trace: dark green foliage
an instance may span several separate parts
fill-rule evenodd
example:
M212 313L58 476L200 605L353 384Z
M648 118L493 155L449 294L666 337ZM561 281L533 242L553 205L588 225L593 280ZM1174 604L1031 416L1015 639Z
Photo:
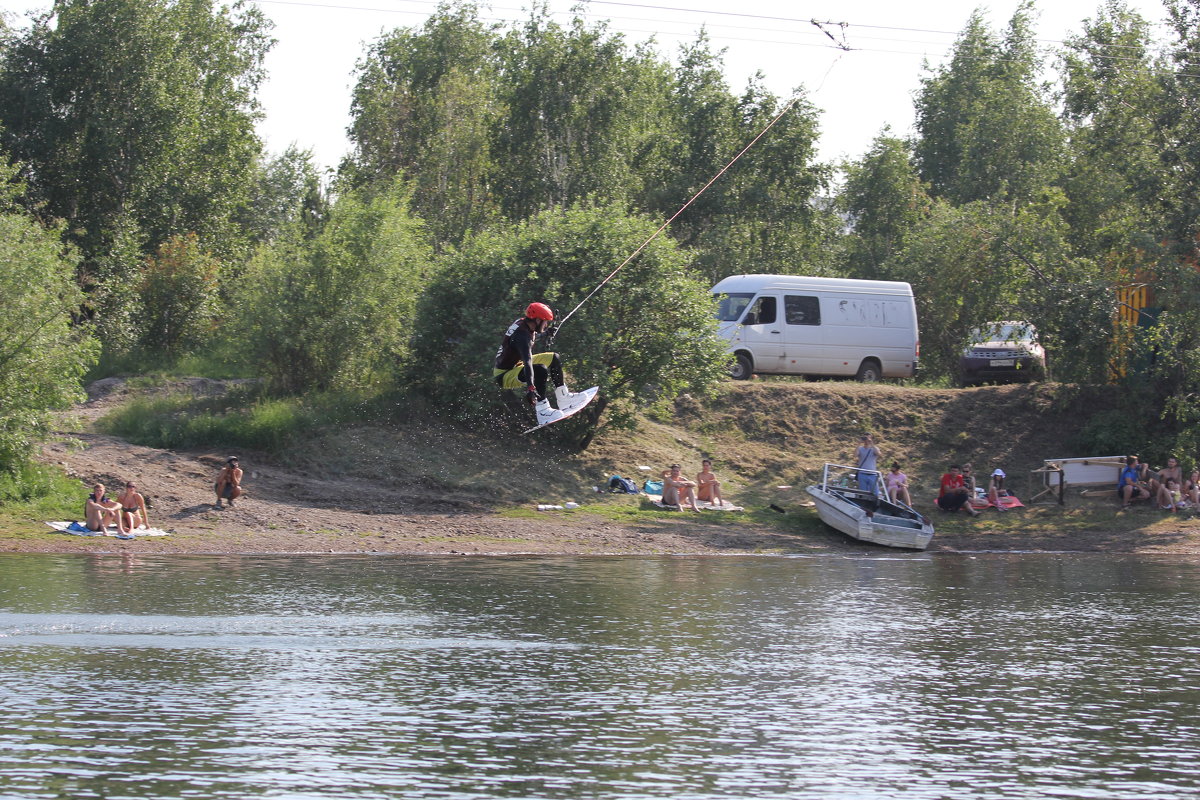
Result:
M83 298L73 279L75 264L70 252L64 253L56 231L46 231L26 215L0 212L0 473L16 474L23 469L37 439L46 432L50 410L66 407L81 398L80 379L96 358L97 347L86 327L74 325L72 316Z
M647 46L633 47L603 24L588 24L578 17L565 26L553 22L545 9L536 8L524 24L504 33L481 22L474 4L443 5L420 30L398 30L378 40L360 66L354 96L354 156L343 165L342 177L357 187L402 176L414 185L415 211L429 221L436 241L452 243L500 217L514 222L549 208L562 208L582 201L617 202L666 218L675 213L785 106L754 81L740 98L731 93L720 74L720 57L709 49L705 35L685 51L676 71ZM738 271L795 270L800 264L825 261L836 222L813 202L830 177L829 167L814 163L818 112L801 100L770 133L678 220L671 235L700 251L700 266L710 281Z
M308 389L355 388L390 381L398 364L405 360L414 304L428 277L431 255L422 222L410 215L408 190L399 185L385 191L364 189L345 194L335 202L320 233L310 238L300 229L259 250L235 286L233 324L225 328L243 362L256 368L278 389L295 392Z
M902 251L907 233L929 214L931 202L913 164L911 147L906 141L887 135L886 131L875 139L872 148L861 160L847 165L845 185L839 199L840 209L850 217L853 229L846 242L846 263L848 276L867 279L884 279L887 274L885 263L893 254Z
M28 30L7 42L0 79L0 117L4 124L4 141L15 158L27 164L32 199L44 205L45 213L68 220L74 237L86 256L93 259L110 250L121 220L131 220L144 239L148 253L172 235L194 232L222 255L234 247L241 234L231 227L231 217L247 194L259 145L253 130L256 87L261 80L267 22L256 9L217 9L211 0L63 0Z
M477 235L452 254L422 296L413 344L413 375L441 406L479 422L497 414L499 390L492 378L493 360L504 332L532 300L547 302L561 319L656 229L651 222L628 215L618 207L580 207L544 213L525 223L503 227ZM553 347L562 355L570 387L600 386L600 397L585 411L593 421L612 403L611 422L624 423L635 408L670 399L685 391L702 392L722 378L726 360L723 343L717 340L708 285L689 276L686 256L667 239L659 237L568 319Z
M1023 202L1054 181L1062 164L1063 133L1042 87L1035 82L1040 65L1031 28L1032 2L1020 5L1002 37L987 29L979 12L973 14L955 46L950 65L936 69L924 79L917 101L917 128L920 135L915 149L922 179L930 184L932 195L956 204L981 200Z

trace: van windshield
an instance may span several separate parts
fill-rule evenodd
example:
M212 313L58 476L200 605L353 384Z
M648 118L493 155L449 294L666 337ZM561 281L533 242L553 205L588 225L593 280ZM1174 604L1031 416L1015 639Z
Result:
M713 295L720 298L717 314L718 321L737 321L745 310L755 295L751 293L732 293L728 294Z

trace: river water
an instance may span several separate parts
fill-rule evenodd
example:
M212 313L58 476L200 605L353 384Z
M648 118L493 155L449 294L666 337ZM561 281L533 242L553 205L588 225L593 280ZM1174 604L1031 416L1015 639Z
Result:
M609 557L585 558L241 557L0 555L0 796L7 798L1100 798L1195 798L1200 786L1200 560L1115 555L899 555L871 553L856 557Z

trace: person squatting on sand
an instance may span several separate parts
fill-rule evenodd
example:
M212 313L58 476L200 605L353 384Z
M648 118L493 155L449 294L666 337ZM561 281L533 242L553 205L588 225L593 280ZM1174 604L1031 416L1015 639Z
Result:
M526 401L534 407L538 426L554 422L566 416L563 411L580 402L580 395L570 392L566 385L560 358L556 352L532 353L538 337L546 334L554 317L552 310L543 303L535 302L528 305L523 316L512 323L505 332L495 358L493 375L496 382L503 390L519 390L524 388ZM557 407L552 408L547 391L549 381L554 385L553 396Z
M681 474L681 466L677 464L672 464L669 469L663 476L663 485L662 504L678 506L682 509L686 503L691 510L699 512L700 508L696 505L696 496L695 491L697 484Z
M712 463L710 459L702 459L702 468L696 479L696 496L697 500L723 506L725 504L721 494L721 483L712 471Z
M214 485L216 496L215 508L222 508L222 499L228 500L228 504L232 509L235 500L243 494L241 487L243 472L239 465L238 457L229 457L219 474Z
M93 486L93 492L85 499L85 523L87 528L93 531L104 532L109 523L116 525L119 535L128 535L122 519L121 507L119 503L108 498L103 484L98 483Z
M1192 470L1189 476L1183 485L1182 491L1186 499L1194 509L1200 507L1200 470Z

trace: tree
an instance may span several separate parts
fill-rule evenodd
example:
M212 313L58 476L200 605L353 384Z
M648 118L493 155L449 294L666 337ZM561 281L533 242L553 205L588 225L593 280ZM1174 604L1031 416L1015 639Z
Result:
M480 21L475 3L441 4L420 30L402 28L380 38L357 67L358 79L353 93L350 135L356 149L343 168L343 177L353 185L388 184L400 175L415 185L414 210L428 221L436 239L456 243L469 231L484 225L495 216L498 201L493 190L492 138L500 111L496 29Z
M1169 23L1177 38L1169 52L1170 61L1174 68L1162 76L1164 95L1156 123L1167 145L1161 149L1162 164L1171 176L1169 190L1164 193L1166 221L1172 245L1181 256L1196 262L1200 256L1200 85L1195 76L1196 51L1200 51L1200 0L1167 0Z
M1016 10L1002 39L987 29L980 12L974 12L956 43L950 64L924 77L916 103L917 131L916 155L921 177L931 188L931 194L957 204L981 200L1024 202L1055 181L1061 160L1063 137L1061 127L1036 79L1040 64L1030 25L1032 4L1026 1Z
M590 28L577 16L567 29L551 21L545 8L536 11L521 28L510 32L500 43L501 113L494 135L495 189L506 218L522 219L547 208L564 207L593 196L603 201L624 200L637 196L642 183L634 169L635 162L645 171L646 154L659 147L659 125L647 124L670 90L667 72L648 50L640 49L630 53L621 35L611 33L603 23Z
M721 52L713 52L703 30L695 42L682 48L672 101L672 113L681 132L672 148L669 162L673 167L655 205L645 204L665 216L673 214L765 129L785 107L792 106L765 136L679 216L672 233L683 244L699 249L698 268L712 283L729 274L749 271L822 272L834 225L832 214L818 203L818 194L827 187L832 170L814 161L818 132L817 113L799 88L789 105L762 88L762 75L755 75L740 98L730 93L722 75Z
M97 347L86 327L74 324L72 313L79 308L82 296L74 281L75 260L72 252L61 247L61 231L44 229L29 216L11 209L11 193L5 191L0 216L0 473L15 475L26 462L38 437L46 432L50 412L81 399L80 380L96 359ZM6 165L0 169L0 186L8 186L14 171Z
M470 238L459 251L448 255L421 299L413 348L413 384L466 420L492 419L497 411L497 387L492 381L492 360L503 331L533 299L549 303L560 319L655 230L654 222L627 215L618 206L575 207L545 212L526 222L496 228ZM666 238L659 237L586 302L564 326L554 345L565 357L565 368L573 386L600 385L600 396L582 413L592 429L607 408L612 424L629 424L634 408L672 399L685 391L702 392L724 378L727 359L724 343L716 336L716 323L707 283L689 277L687 255Z
M242 213L240 224L255 243L268 243L288 234L298 227L306 237L315 235L328 214L330 201L310 151L289 146L282 154L259 162L255 171L255 184L249 205Z
M885 262L904 247L906 234L929 213L930 200L914 166L911 146L905 141L889 135L886 130L876 138L867 154L845 168L845 183L839 197L839 207L849 218L853 230L847 240L846 271L849 276L868 279L885 279Z
M317 236L309 238L299 229L258 251L237 284L234 328L244 343L242 357L268 377L276 389L292 392L380 385L389 382L406 359L409 333L415 322L413 307L429 274L431 254L422 222L410 213L410 191L400 182L387 189L366 188L343 194L332 207L328 221Z
M260 145L253 128L257 113L254 94L263 77L262 62L269 45L267 21L256 8L240 3L218 9L212 0L56 0L51 11L36 19L28 30L9 35L0 72L0 119L4 124L3 141L22 165L30 190L30 203L46 217L65 219L71 240L79 246L97 280L107 280L111 269L133 270L138 261L105 259L121 241L137 241L142 255L150 254L172 236L193 233L222 261L240 253L245 241L235 221L240 207L247 202Z
M138 308L134 320L143 352L161 355L170 361L202 344L212 332L217 318L218 284L218 262L200 246L198 238L193 234L171 238L162 244L155 255L146 259L137 287Z
M1068 39L1063 54L1063 116L1069 135L1069 161L1062 181L1070 202L1064 211L1071 227L1071 238L1080 254L1109 263L1113 269L1131 277L1141 262L1151 262L1155 256L1145 250L1161 235L1163 202L1170 189L1170 177L1160 155L1169 149L1171 138L1157 122L1167 100L1152 52L1148 23L1118 0L1109 0L1094 19L1085 20L1083 34Z
M955 207L943 201L935 201L928 216L907 232L903 249L885 265L887 277L912 283L921 326L922 364L934 376L958 377L959 358L972 329L993 321L1018 320L1033 323L1047 352L1048 367L1057 379L1095 382L1107 376L1115 298L1110 284L1089 260L1071 257L1061 210L1066 201L1059 190L1048 190L1015 213L982 201Z

